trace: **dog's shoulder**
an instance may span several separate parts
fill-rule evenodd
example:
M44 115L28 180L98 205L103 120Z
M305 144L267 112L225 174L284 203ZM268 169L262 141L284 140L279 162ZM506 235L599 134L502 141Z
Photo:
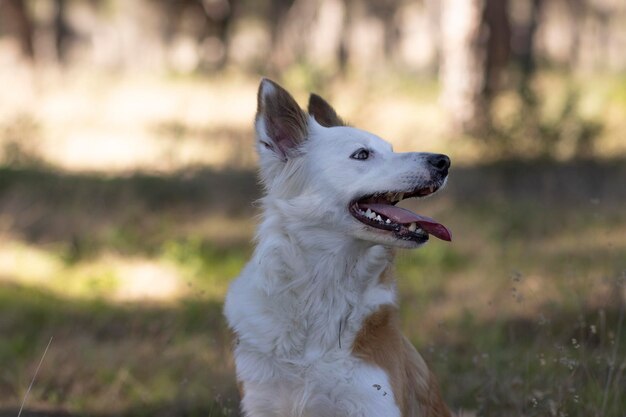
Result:
M424 360L407 338L400 331L397 309L394 305L384 305L367 317L353 343L352 350L355 356L384 370L389 377L396 402L402 411L402 415L408 417L450 417L450 413L442 398L437 381Z

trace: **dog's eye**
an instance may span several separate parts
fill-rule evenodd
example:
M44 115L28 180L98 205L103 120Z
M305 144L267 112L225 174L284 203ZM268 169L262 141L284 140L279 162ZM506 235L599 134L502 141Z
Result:
M370 154L369 150L365 149L362 148L354 152L350 157L352 159L361 160L365 160L369 158Z

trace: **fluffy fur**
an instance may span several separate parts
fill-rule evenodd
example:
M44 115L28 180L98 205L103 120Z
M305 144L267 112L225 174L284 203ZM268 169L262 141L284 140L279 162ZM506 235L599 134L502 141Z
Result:
M397 318L395 280L390 272L393 259L392 247L415 248L420 242L399 239L391 233L369 227L355 219L348 211L349 203L362 196L383 190L402 190L435 183L441 187L446 180L435 175L426 160L429 154L417 153L394 154L390 144L372 134L345 125L334 110L320 97L312 94L308 114L301 110L289 93L270 80L263 80L259 88L256 127L261 179L266 191L262 204L262 220L256 236L257 245L252 258L230 288L225 303L225 315L236 336L235 361L242 394L242 411L249 417L418 416L449 416L434 379L420 356L400 333ZM370 158L364 161L349 158L353 153L363 148L370 150Z

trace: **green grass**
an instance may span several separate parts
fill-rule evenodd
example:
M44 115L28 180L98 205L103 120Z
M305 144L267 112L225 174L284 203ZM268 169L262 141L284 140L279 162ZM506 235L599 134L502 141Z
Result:
M50 337L54 338L28 402L35 408L63 409L86 415L163 415L168 410L176 415L228 415L227 409L234 409L235 390L231 375L230 346L229 336L222 320L220 304L208 301L187 300L174 306L122 305L102 301L67 299L31 287L4 284L0 288L0 331L7 336L0 339L0 405L7 408L15 407L24 394L36 365Z
M0 415L14 415L49 338L55 337L27 403L29 410L68 411L75 415L213 415L236 415L237 401L229 334L221 314L224 291L250 256L254 216L252 202L259 194L252 172L195 172L161 176L103 177L26 168L4 170L0 182L0 201L11 220L0 251L15 262L0 261ZM446 399L453 408L474 411L477 415L622 417L626 404L626 332L618 328L626 290L626 223L623 160L603 162L508 162L485 166L456 168L443 195L419 203L419 211L437 218L453 230L453 243L434 241L422 250L401 252L396 262L403 329L438 374ZM163 300L120 300L115 292L132 278L126 264L136 259L171 272L185 289ZM33 222L35 208L47 214L45 220ZM226 194L218 190L240 190ZM106 210L98 208L106 200Z
M284 82L304 99L309 88L327 96L350 122L397 141L397 147L450 151L454 161L449 187L439 196L419 203L419 211L445 223L453 231L453 243L434 241L422 250L400 253L396 262L403 329L436 371L448 403L483 416L573 416L623 417L626 409L626 332L618 326L626 297L626 161L613 154L624 149L623 141L626 82L623 76L570 77L544 70L536 82L539 101L537 136L526 130L528 115L510 94L498 98L494 115L509 148L488 154L495 163L484 164L485 147L479 140L442 138L443 115L436 107L440 87L429 77L417 81L414 74L372 74L366 79L347 82L305 66L295 66L284 74ZM51 163L37 146L50 132L62 136L86 121L74 120L66 127L37 116L38 107L0 122L2 164L0 168L0 416L14 416L50 336L55 338L30 395L27 410L90 416L236 416L237 402L229 334L220 312L227 285L250 256L259 188L252 169L185 168L175 152L187 141L206 140L206 153L215 152L215 137L233 141L225 157L232 167L249 167L252 159L251 127L225 110L227 125L190 123L182 105L166 121L149 117L118 129L147 132L163 146L172 165L162 173L73 173ZM254 93L254 81L218 77L214 79L170 79L163 91L163 101L182 102L190 99L189 91L207 91L207 97ZM591 122L603 126L593 137L597 160L530 160L524 149L551 145L548 153L561 159L575 154L573 139L584 137ZM145 291L174 280L181 288L168 288L145 299L126 296L136 280ZM502 154L516 149L521 160L502 160ZM98 88L120 91L104 80ZM162 168L160 159L148 167ZM100 120L100 113L86 119ZM87 151L84 158L98 158Z

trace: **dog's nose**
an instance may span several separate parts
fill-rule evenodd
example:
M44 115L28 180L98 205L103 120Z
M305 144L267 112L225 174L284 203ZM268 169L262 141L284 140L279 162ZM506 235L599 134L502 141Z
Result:
M447 175L451 162L449 157L445 155L441 154L433 154L428 157L427 161L436 171L442 175Z

